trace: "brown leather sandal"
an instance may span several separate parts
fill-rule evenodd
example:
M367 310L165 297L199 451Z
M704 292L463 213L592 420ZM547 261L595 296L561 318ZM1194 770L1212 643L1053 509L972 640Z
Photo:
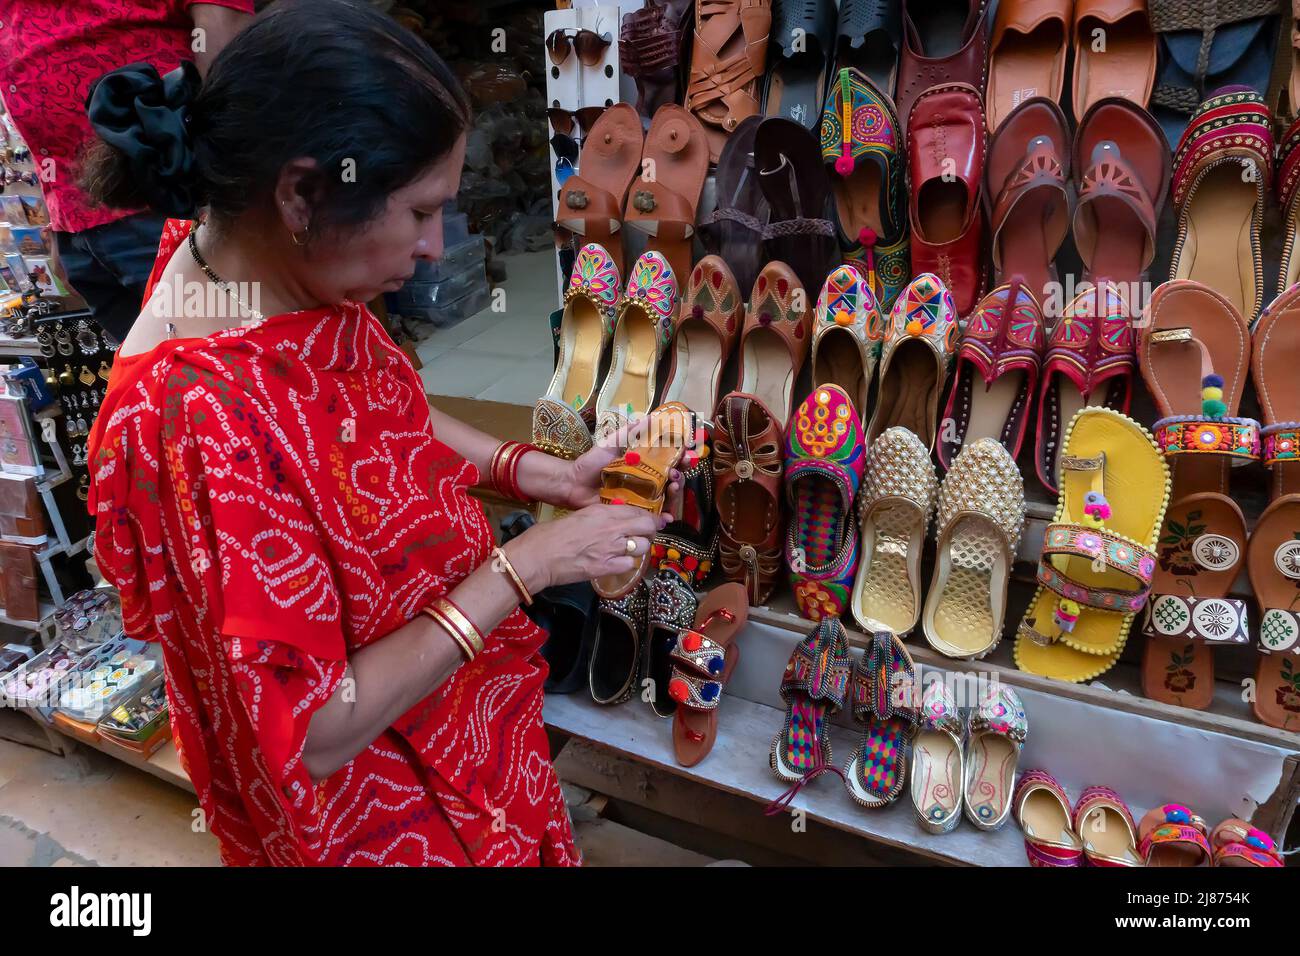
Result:
M747 620L748 606L744 587L736 582L715 587L700 603L693 627L680 631L670 656L671 670L667 693L676 704L672 734L675 755L679 764L686 767L695 766L708 756L716 740L718 725L718 708L722 691L739 661L739 648L736 642Z
M647 251L659 251L667 259L675 275L682 277L690 275L693 258L693 241L698 203L709 166L708 146L702 124L689 112L673 103L658 109L646 136L640 174L632 183L627 195L624 224L647 234Z
M770 211L761 187L755 157L755 138L763 118L756 116L743 121L729 138L722 150L715 174L717 207L701 224L701 233L707 253L718 255L727 262L741 290L751 288L762 265L762 247Z
M658 108L679 99L679 68L686 14L692 6L691 0L645 0L644 6L623 15L619 43L619 69L633 79L638 93L636 110L648 122Z
M991 215L992 255L998 286L1018 277L1025 283L1050 320L1060 313L1050 307L1052 288L1057 278L1054 258L1068 231L1070 220L1069 194L1067 188L1070 161L1068 128L1059 106L1050 99L1039 97L1024 102L1004 121L990 143L986 174L986 195L992 206Z
M1163 284L1153 293L1139 344L1141 372L1161 416L1153 428L1157 445L1170 461L1171 493L1159 540L1157 563L1142 632L1147 635L1142 668L1143 692L1147 697L1196 709L1208 707L1214 694L1213 646L1249 642L1246 603L1228 596L1245 554L1247 537L1244 515L1229 493L1229 461L1258 456L1258 422L1236 416L1246 381L1250 354L1250 335L1246 322L1224 296L1197 282L1176 281Z
M717 164L727 138L744 119L760 114L760 84L764 73L772 15L771 0L701 0L695 7L695 25L689 84L684 105L704 123L709 145L709 161Z
M767 260L778 260L789 265L805 289L818 290L829 271L840 262L834 223L825 218L830 187L822 165L821 149L813 135L797 123L786 119L768 118L763 121L756 134L754 150L762 190L771 210L762 250Z
M1060 103L1064 82L1067 50L1069 46L1072 0L999 0L989 44L987 89L985 97L989 130L995 133L1020 103L1039 96Z
M1082 175L1073 222L1075 244L1085 265L1085 280L1097 284L1102 282L1131 283L1134 289L1154 259L1157 221L1170 181L1170 155L1161 129L1145 110L1122 98L1108 98L1097 101L1084 117L1076 133L1072 167ZM1128 293L1131 302L1137 295Z
M744 584L750 605L763 605L771 594L781 564L782 522L782 433L773 414L756 397L732 391L719 402L712 459L716 486L715 493L720 524L719 559L726 579Z
M1256 673L1254 712L1262 723L1289 730L1300 730L1300 540L1295 536L1300 526L1300 381L1294 372L1300 365L1300 286L1292 286L1268 307L1255 329L1252 373L1263 414L1263 460L1273 471L1273 500L1258 521L1251 538L1247 562L1251 584L1263 613L1259 633L1260 656Z
M697 428L694 413L684 405L675 402L660 406L650 413L647 426L624 454L602 470L599 499L606 504L626 504L641 508L657 515L663 511L670 472L677 467L687 449L694 445ZM601 576L592 582L598 597L616 601L627 595L640 583L650 563L651 553L648 548L634 569L623 574Z
M1157 44L1150 20L1147 0L1074 0L1074 71L1072 104L1075 117L1083 117L1100 100L1110 97L1118 97L1145 109L1149 103L1154 84L1157 64ZM1104 41L1098 50L1097 39Z
M583 142L579 163L580 170L566 180L560 192L557 225L604 247L611 257L620 275L626 273L621 231L625 198L641 162L643 139L641 121L634 108L626 104L617 104L605 110L592 126Z

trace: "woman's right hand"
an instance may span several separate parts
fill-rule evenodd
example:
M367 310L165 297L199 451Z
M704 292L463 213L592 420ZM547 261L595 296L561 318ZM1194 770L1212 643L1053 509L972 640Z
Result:
M655 534L672 520L667 513L655 514L634 506L596 503L557 519L535 525L503 546L507 557L533 594L548 586L591 580L598 577L631 571L648 551ZM630 539L635 543L635 551L629 552L627 543Z

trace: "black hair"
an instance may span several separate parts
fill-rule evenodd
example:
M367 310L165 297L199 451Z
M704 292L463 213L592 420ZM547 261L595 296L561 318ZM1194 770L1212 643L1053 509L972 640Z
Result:
M470 103L451 71L422 39L370 5L349 0L280 0L256 16L218 55L188 107L186 142L192 158L187 184L197 206L205 206L216 221L229 222L251 207L271 200L281 169L298 156L313 158L319 167L304 189L315 199L309 236L336 227L356 227L378 216L392 192L410 183L448 154L470 123ZM97 139L83 156L80 181L94 200L119 208L157 207L155 184L141 183L138 169L121 149Z

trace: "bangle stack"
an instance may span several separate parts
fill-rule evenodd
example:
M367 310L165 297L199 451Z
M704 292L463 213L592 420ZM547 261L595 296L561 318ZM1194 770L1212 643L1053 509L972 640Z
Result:
M513 441L506 441L501 443L493 453L489 467L489 482L496 491L506 497L527 504L528 499L520 490L517 477L520 460L529 452L541 450L531 444Z
M523 604L527 606L533 604L533 597L501 547L493 547L493 567L504 571L509 577Z
M460 648L467 661L472 661L484 648L483 638L478 630L466 615L449 598L439 597L423 608L422 612L444 629Z

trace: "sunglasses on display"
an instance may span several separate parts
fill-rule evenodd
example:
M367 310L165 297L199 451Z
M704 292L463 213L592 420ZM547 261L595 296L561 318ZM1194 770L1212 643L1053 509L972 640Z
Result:
M558 134L571 135L575 132L575 128L585 134L605 110L604 106L582 107L577 110L569 110L558 107L552 107L547 110L548 119L553 130Z
M613 41L610 33L600 34L588 29L557 29L547 36L545 44L551 61L556 66L563 64L571 52L575 51L579 60L583 65L592 66L598 65L603 57L605 48Z

